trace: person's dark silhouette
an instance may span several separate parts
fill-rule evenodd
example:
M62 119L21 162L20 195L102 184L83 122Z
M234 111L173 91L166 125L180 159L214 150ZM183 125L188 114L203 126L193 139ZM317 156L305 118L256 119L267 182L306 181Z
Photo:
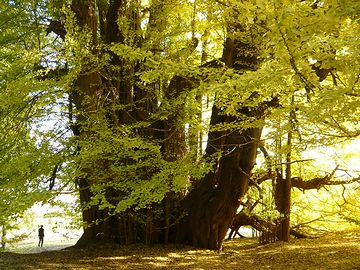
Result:
M38 234L39 240L38 246L41 247L43 246L44 238L44 229L42 224L38 230Z

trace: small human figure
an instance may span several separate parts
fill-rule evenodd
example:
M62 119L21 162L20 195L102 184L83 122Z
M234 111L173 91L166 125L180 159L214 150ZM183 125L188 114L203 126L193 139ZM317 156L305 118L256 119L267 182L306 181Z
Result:
M42 224L38 230L38 234L39 240L38 246L41 247L43 246L44 238L44 229Z

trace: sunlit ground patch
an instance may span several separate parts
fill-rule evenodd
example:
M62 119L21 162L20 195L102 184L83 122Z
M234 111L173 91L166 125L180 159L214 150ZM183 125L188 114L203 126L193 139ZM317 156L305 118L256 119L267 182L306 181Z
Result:
M237 239L224 242L224 251L220 252L189 247L163 246L152 246L138 245L110 247L97 249L81 250L70 250L54 251L32 254L0 253L0 269L26 269L33 270L38 269L47 270L70 269L83 270L124 269L128 270L139 269L190 269L195 270L222 269L226 270L241 269L247 270L256 269L292 269L296 270L321 269L346 269L351 270L360 268L359 252L360 246L360 237L349 237L333 236L316 239L310 239L292 240L288 243L279 242L260 246L257 239Z

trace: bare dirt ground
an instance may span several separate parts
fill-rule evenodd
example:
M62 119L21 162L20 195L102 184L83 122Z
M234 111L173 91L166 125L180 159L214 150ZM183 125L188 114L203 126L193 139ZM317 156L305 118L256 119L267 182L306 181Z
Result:
M163 246L158 245L150 247L142 245L123 246L81 250L67 249L69 250L45 251L38 253L30 253L24 254L9 252L0 252L0 270L22 269L26 270L45 269L75 269L79 270L86 269L193 269L201 270L210 269L244 269L248 270L269 269L282 269L286 270L293 269L299 270L304 269L350 269L360 269L360 236L349 237L341 236L323 237L325 238L293 240L289 243L279 243L259 246L256 239L238 239L225 242L223 252L217 252L189 247Z

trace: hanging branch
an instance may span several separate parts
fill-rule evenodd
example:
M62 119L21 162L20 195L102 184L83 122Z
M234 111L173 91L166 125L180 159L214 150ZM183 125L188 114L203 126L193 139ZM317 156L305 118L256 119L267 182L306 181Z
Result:
M350 138L354 138L359 136L360 134L360 130L358 131L351 131L346 128L339 123L333 116L330 116L335 125L334 126L332 125L331 126L338 129L345 134L345 137ZM328 122L328 124L332 124L331 123Z
M290 57L290 64L292 68L295 72L296 74L305 85L305 88L308 94L310 90L315 88L315 84L314 86L311 82L310 83L307 79L299 70L296 64L296 61L290 48L288 44L282 31L280 29L280 34L286 48Z
M61 164L56 164L54 168L50 177L48 181L49 181L49 190L52 190L54 188L56 177L57 177L57 173L58 173L61 167Z

